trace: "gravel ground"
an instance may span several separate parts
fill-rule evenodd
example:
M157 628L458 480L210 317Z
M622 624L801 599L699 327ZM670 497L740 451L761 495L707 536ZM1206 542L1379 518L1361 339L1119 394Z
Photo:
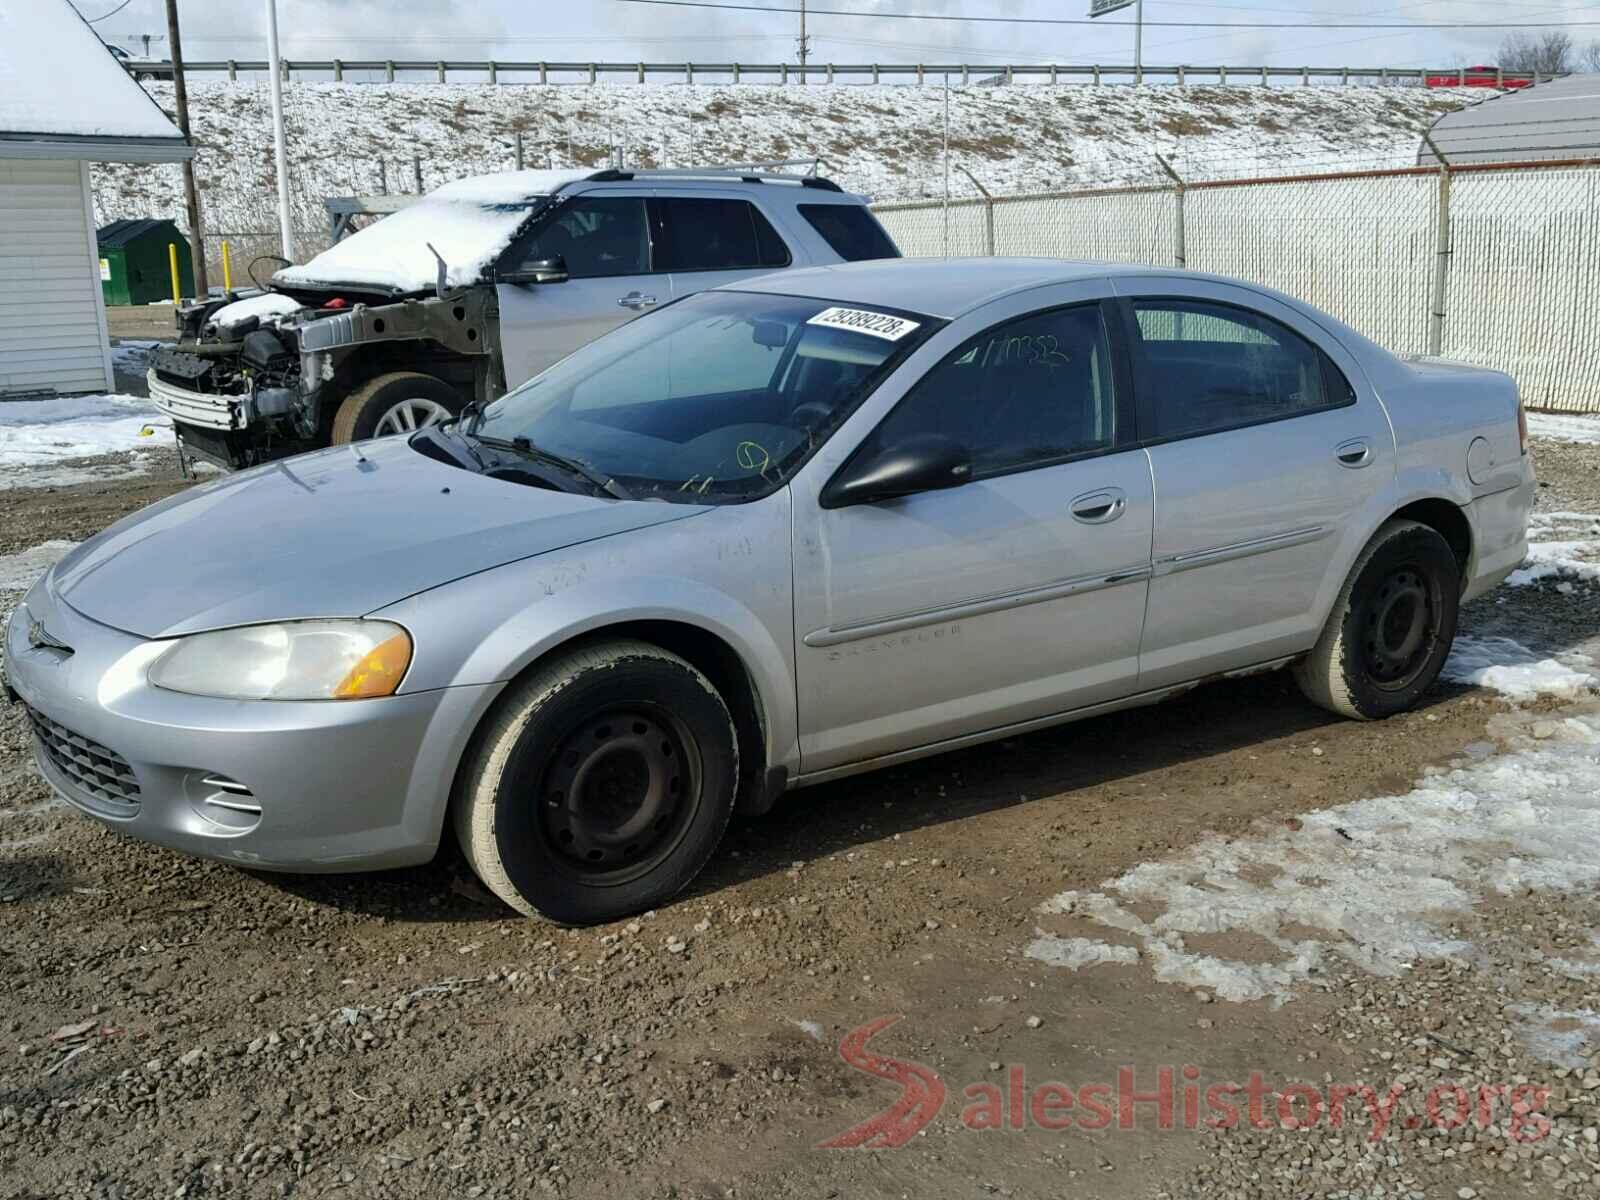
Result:
M1522 1003L1575 1012L1595 1003L1595 894L1501 896L1456 920L1475 954L1424 963L1394 978L1339 971L1287 1005L1234 1004L1156 981L1144 966L1062 972L1021 956L1043 900L1064 888L1085 888L1214 834L1239 838L1319 808L1398 791L1479 744L1505 744L1556 710L1547 700L1522 713L1477 690L1440 684L1421 711L1376 726L1340 722L1306 704L1280 674L1209 686L1180 699L798 793L763 820L736 827L704 877L672 907L616 926L567 931L515 918L470 881L453 849L422 869L352 877L265 876L200 862L118 837L55 803L33 771L21 712L0 709L0 1197L308 1196L967 1197L1200 1197L1600 1195L1598 1031L1561 1027L1578 1070L1545 1062L1518 1040ZM1300 1130L1020 1129L974 1134L960 1119L970 1098L1048 1080L1115 1081L1125 1063L1147 1084L1160 1064L1194 1065L1206 1080L1259 1072L1276 1084L1456 1080L1550 1085L1551 1135L1531 1146L1509 1138L1509 1103L1492 1129L1390 1129L1375 1142L1367 1119ZM121 482L2 493L0 555L87 534L183 485L166 457L149 474ZM898 1014L871 1047L933 1067L949 1092L937 1119L897 1150L817 1148L894 1101L897 1086L841 1062L839 1039L869 1021ZM1600 629L1592 590L1540 586L1501 591L1464 612L1462 629L1552 651L1588 645ZM1540 509L1600 512L1600 448L1539 443Z

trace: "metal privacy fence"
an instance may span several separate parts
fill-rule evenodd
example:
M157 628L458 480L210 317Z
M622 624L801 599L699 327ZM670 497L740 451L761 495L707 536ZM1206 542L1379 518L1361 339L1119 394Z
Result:
M1186 267L1242 278L1281 290L1323 308L1399 354L1436 354L1505 371L1516 378L1529 408L1600 414L1600 163L1567 162L1409 169L1281 179L1208 181L1190 184L970 199L882 204L875 211L907 255L1032 255Z

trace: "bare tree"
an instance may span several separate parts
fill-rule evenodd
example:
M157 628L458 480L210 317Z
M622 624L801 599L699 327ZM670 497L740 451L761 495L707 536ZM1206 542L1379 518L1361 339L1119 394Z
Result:
M1513 33L1502 42L1499 51L1499 65L1503 70L1519 73L1552 74L1557 75L1571 73L1575 48L1571 36L1564 31L1550 31L1536 37L1527 33Z
M1583 70L1595 73L1600 73L1600 39L1590 42L1583 52L1580 62Z

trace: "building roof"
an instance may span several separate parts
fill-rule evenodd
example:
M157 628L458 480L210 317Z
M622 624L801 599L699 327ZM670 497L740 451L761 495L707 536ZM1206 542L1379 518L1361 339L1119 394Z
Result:
M192 157L193 150L167 116L109 52L98 37L67 0L30 0L26 3L0 3L0 158L84 159L94 161L178 161Z
M154 231L169 232L176 229L175 223L169 219L131 218L112 221L97 231L97 244L102 249L124 247L145 234Z
M1537 161L1600 158L1600 74L1578 74L1501 95L1440 117L1429 132L1450 163ZM1425 142L1419 149L1419 164L1436 166L1439 160Z

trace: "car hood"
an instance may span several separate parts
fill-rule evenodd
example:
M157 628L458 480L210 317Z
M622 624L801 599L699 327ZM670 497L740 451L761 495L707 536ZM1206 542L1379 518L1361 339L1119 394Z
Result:
M78 547L51 571L48 584L59 597L88 618L139 636L157 638L262 621L362 615L416 593L492 567L591 540L694 516L706 508L668 503L613 501L493 479L434 460L395 438L307 454L202 485L130 516Z

